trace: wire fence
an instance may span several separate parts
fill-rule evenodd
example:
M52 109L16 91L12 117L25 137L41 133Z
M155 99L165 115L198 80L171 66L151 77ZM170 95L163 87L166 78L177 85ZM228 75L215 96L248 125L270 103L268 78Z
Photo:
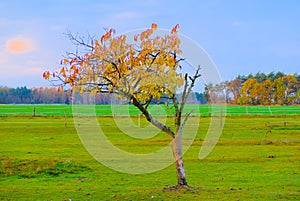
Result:
M132 105L71 105L50 105L46 104L36 105L8 105L2 104L0 107L0 116L68 116L72 116L75 114L89 115L100 116L138 116L142 114L137 108ZM219 105L187 104L184 111L185 113L192 111L192 115L210 116L215 114L223 116L237 116L260 115L275 116L280 115L289 116L296 115L300 115L300 105L286 106L249 106L229 105L225 106L223 105ZM173 108L169 108L164 105L150 105L149 110L152 115L161 116L171 116Z

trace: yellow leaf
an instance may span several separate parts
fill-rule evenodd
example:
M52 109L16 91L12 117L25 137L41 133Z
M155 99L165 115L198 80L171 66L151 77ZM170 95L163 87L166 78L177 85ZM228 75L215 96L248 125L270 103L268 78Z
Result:
M69 61L68 59L64 59L63 62L63 64L67 64Z
M63 77L66 77L66 72L65 68L61 68L60 71L60 75L61 73Z

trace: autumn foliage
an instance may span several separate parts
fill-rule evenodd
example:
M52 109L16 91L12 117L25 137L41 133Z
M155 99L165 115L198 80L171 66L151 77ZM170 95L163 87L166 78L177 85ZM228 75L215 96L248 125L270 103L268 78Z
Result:
M217 91L225 91L227 103L231 104L254 105L285 105L300 104L300 75L298 74L290 75L292 74L285 74L281 72L276 73L272 72L268 74L258 73L255 75L250 74L247 76L239 76L234 79L230 81L226 81L218 85L207 85L204 93L212 103L211 99L212 100L217 100L218 95Z
M83 92L87 91L92 94L101 93L114 93L129 99L132 94L140 102L145 102L154 98L158 99L165 94L173 95L176 89L183 85L184 81L183 75L177 72L179 65L181 51L179 47L180 43L177 33L178 25L172 28L171 34L163 36L153 36L154 31L157 29L157 25L153 23L150 28L134 36L134 44L127 43L126 35L115 36L115 31L111 29L101 36L100 40L92 40L91 43L86 45L91 51L83 55L76 55L72 58L64 58L61 62L61 66L59 71L51 73L48 71L44 72L43 77L48 80L55 80L61 83L60 88L68 84L74 91Z
M176 165L178 184L179 187L186 187L187 183L183 164L181 138L184 127L191 113L183 114L184 107L195 83L196 79L200 77L200 66L194 68L197 69L193 75L180 73L181 68L180 61L185 60L179 56L183 53L180 48L180 40L178 34L179 25L174 26L171 31L163 36L153 34L157 28L157 24L152 24L150 28L140 33L133 36L133 43L129 42L126 35L115 36L115 31L111 29L101 36L99 40L92 40L90 44L71 36L72 41L90 50L83 55L69 54L71 58L64 58L61 62L62 66L59 71L52 73L48 71L44 72L44 78L50 80L55 79L61 83L61 87L68 85L72 88L73 92L77 92L82 93L87 92L93 95L100 93L113 93L116 98L128 100L140 110L140 111L151 124L167 134L172 143L172 150ZM153 117L148 109L149 104L155 99L160 101L161 97L166 97L166 107L169 103L173 105L172 109L174 124L173 128ZM181 98L178 98L178 89L182 86Z

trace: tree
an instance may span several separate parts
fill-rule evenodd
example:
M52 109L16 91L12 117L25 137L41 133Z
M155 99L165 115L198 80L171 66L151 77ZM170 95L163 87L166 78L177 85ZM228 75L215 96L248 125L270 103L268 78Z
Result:
M204 93L194 92L196 93L194 93L196 98L198 102L198 103L202 104L206 104L208 101L206 98Z
M257 96L257 92L256 87L257 89L258 84L257 80L254 78L249 78L248 80L244 82L242 87L240 91L240 94L241 96L239 100L239 103L244 104L256 104Z
M285 101L284 103L288 105L294 103L295 100L297 95L297 90L298 90L297 86L299 83L294 75L286 75L281 78L283 82L286 87L285 88Z
M227 90L229 98L230 99L231 99L230 97L234 98L233 99L233 104L237 104L238 103L238 99L240 96L240 90L242 83L242 79L241 81L240 77L237 77L237 78L229 82L227 86Z
M62 86L69 84L73 91L82 93L87 92L91 94L106 93L112 93L120 98L129 100L134 106L138 108L150 123L168 135L171 141L177 172L178 187L188 187L182 157L181 137L184 126L188 119L191 113L183 114L183 110L188 97L193 89L196 79L200 77L200 67L197 67L193 75L178 72L182 69L180 61L185 60L180 57L181 52L180 47L180 41L177 34L179 25L175 25L170 34L163 36L152 36L158 25L153 23L151 28L144 31L134 37L134 43L128 43L124 34L114 38L115 31L111 29L104 34L100 40L93 40L89 43L81 39L69 34L70 39L77 45L82 46L89 50L85 55L74 54L69 54L69 58L66 58L61 61L62 66L59 71L51 73L47 71L43 73L44 78L56 80L61 82ZM152 100L158 100L162 97L168 97L166 105L172 104L173 118L174 129L160 122L150 114L148 107ZM180 87L184 87L180 98L175 95Z
M205 99L207 103L212 103L211 96L211 91L213 87L213 84L209 83L210 84L205 84L204 89L204 94L203 92L204 99Z
M300 74L294 74L294 75L298 81L299 83L300 81ZM299 87L299 86L298 85L298 87Z
M271 80L273 83L275 79L276 79L274 71L271 72L267 74L267 79Z
M263 105L271 105L273 100L272 99L272 95L274 88L274 84L271 80L267 79L262 83L258 84L257 91L258 97L258 102Z
M263 73L257 72L259 73L255 73L257 74L254 76L254 79L255 77L258 83L262 83L267 79L267 75L266 75Z
M282 77L280 77L275 80L274 81L274 87L273 85L274 89L273 96L274 102L280 105L283 105L285 101L285 91L286 87L282 79L280 78Z

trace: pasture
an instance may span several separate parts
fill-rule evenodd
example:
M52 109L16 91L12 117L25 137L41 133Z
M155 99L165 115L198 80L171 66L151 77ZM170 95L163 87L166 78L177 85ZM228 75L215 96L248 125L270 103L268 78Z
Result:
M10 105L0 104L0 116L29 116L72 116L72 105L57 105L53 104L27 105ZM300 115L300 105L290 106L256 106L234 105L227 105L225 111L227 116L233 116L256 115ZM96 116L111 116L116 113L121 116L126 115L139 115L140 113L137 108L132 105L95 105ZM217 110L217 107L224 108L224 106L200 104L196 106L197 110L193 111L193 115L210 116L212 109ZM170 111L163 105L152 105L153 113L157 115L170 115ZM186 104L186 111L190 112L190 108L195 108L195 105Z
M3 115L4 107L22 107L23 106L0 106L0 178L0 200L126 200L284 200L300 200L300 117L293 108L293 115L264 116L258 115L241 116L237 115L228 115L225 121L224 129L218 144L209 156L203 160L198 159L199 151L210 122L210 117L204 115L200 119L200 126L195 139L192 145L184 156L185 167L189 185L196 187L196 190L183 190L177 191L163 190L164 186L176 184L175 166L173 165L154 173L138 175L127 174L114 171L102 165L89 155L77 135L72 116L64 115L69 110L67 105L59 115L44 113L32 117L33 108L29 108L27 114L17 114ZM122 134L116 125L113 117L106 115L97 117L103 129L112 143L122 149L133 153L137 151L150 152L164 147L169 141L167 136L163 132L147 140L134 139ZM36 106L36 110L56 111L53 107L44 105L41 109ZM141 118L139 126L147 126L148 122ZM280 110L288 113L290 107L284 108ZM137 122L139 118L131 117L133 122ZM198 118L192 117L189 121L198 121ZM194 128L188 127L186 132ZM47 106L52 109L46 110Z

